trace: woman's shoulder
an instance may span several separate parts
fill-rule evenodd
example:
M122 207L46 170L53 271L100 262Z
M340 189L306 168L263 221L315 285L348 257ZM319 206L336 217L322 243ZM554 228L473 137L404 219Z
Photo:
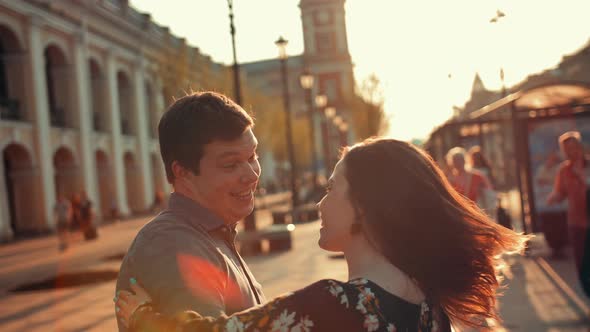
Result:
M306 287L296 291L293 293L294 297L299 299L303 298L307 299L311 298L319 302L326 304L331 303L339 305L337 306L343 305L348 308L352 299L356 299L360 293L367 292L372 294L370 289L366 288L367 280L363 279L352 280L346 282L333 279L322 279Z
M302 290L318 290L323 289L329 291L336 289L349 290L359 290L366 287L369 283L368 279L363 278L360 278L347 281L342 281L334 279L322 279L302 289Z

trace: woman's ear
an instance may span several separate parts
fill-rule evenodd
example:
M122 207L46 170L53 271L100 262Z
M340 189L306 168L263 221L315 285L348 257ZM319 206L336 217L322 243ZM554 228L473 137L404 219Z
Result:
M362 232L362 228L363 224L365 221L365 214L363 210L359 207L357 203L353 201L352 203L354 208L355 214L354 222L353 223L350 230L351 234L358 234Z

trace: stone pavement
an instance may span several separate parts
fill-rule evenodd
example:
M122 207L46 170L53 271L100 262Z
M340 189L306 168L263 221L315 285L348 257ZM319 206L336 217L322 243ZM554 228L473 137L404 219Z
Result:
M121 257L139 228L146 222L145 217L100 227L100 239L92 242L85 242L78 236L72 248L64 253L58 253L56 237L52 236L0 246L0 331L116 331L116 325L112 303L114 280L78 287L39 291L9 292L16 286L45 279L59 274L80 271L118 271ZM535 239L529 258L511 258L512 267L508 275L508 286L499 304L504 323L495 328L499 331L587 331L590 326L588 319L588 301L577 284L570 259L556 261L549 259L544 241L541 235ZM322 278L346 279L347 273L345 263L341 256L323 251L317 246L319 222L296 225L293 250L275 254L247 257L247 261L269 298L285 292L297 289ZM270 223L270 216L267 210L257 210L259 224Z

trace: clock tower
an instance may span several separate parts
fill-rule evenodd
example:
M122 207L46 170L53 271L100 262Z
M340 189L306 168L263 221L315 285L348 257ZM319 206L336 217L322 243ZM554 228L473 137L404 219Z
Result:
M354 83L352 63L348 48L345 19L344 0L301 0L299 6L301 10L301 17L304 41L303 65L317 78L316 93L328 96L329 105L345 107L344 99L354 93Z

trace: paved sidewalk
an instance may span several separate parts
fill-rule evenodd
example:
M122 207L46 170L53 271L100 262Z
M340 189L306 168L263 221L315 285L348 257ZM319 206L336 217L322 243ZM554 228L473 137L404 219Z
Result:
M24 283L42 280L61 273L80 271L118 271L120 261L117 257L124 253L137 231L149 219L141 218L101 227L99 240L85 243L79 236L72 248L64 253L58 253L56 237L52 236L0 246L0 331L116 331L112 300L115 280L80 287L41 291L9 292L11 288ZM555 261L548 258L547 248L540 236L535 239L529 258L510 258L512 267L508 275L508 288L498 304L505 324L497 327L496 331L587 331L590 326L588 319L588 300L581 291L572 273L573 263L569 260ZM296 225L293 250L275 254L250 257L245 258L253 272L264 287L266 295L270 298L305 286L322 278L346 279L347 273L345 263L341 256L323 251L317 246L319 222ZM259 210L259 224L270 223L270 213L266 210ZM107 259L110 255L115 259Z

